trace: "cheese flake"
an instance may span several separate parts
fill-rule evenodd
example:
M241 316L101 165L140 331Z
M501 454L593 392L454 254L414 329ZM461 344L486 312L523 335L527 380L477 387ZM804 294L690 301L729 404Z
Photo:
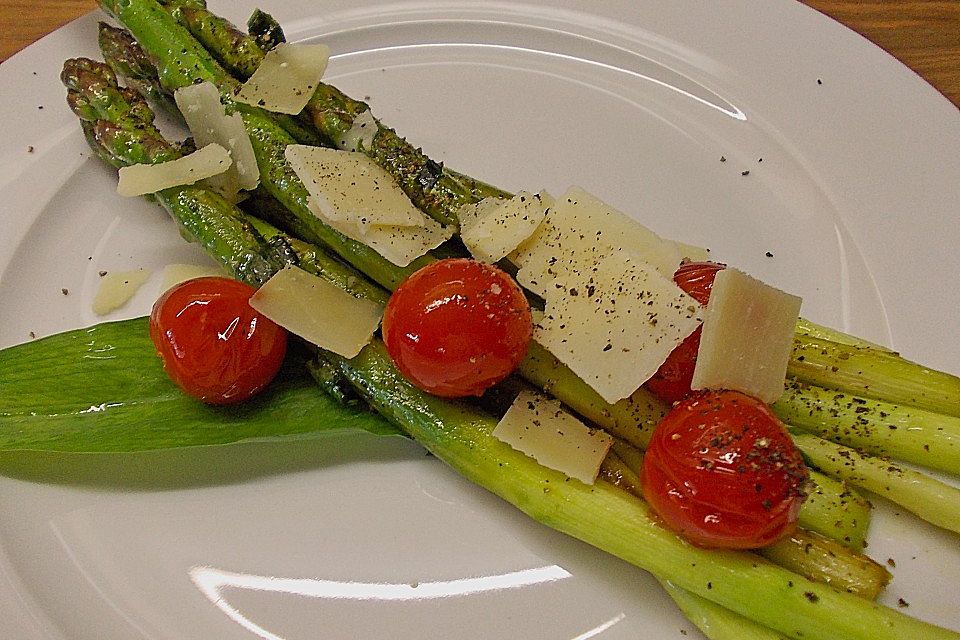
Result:
M664 275L671 278L684 257L679 245L671 240L665 240L649 229L579 187L572 187L548 209L544 220L531 237L509 256L511 261L520 268L517 278L521 285L542 296L555 278L567 272L576 272L584 270L601 258L613 254L624 254L653 265Z
M598 474L600 467L612 444L612 437L603 431L589 428L577 418L563 409L560 402L537 392L523 390L492 432L494 437L536 460L540 464L588 484L593 484Z
M609 404L629 396L654 374L672 350L699 326L702 309L700 304L650 265L623 253L613 253L581 271L569 272L551 282L544 292L545 314L534 330L534 339L570 368Z
M705 313L701 339L691 388L731 389L740 391L769 403L775 402L783 393L786 373L801 303L801 298L779 290L735 269L729 268L717 272Z
M258 185L260 176L252 145L239 113L226 114L220 99L219 90L210 81L179 88L174 95L178 107L198 147L216 143L228 150L234 164L223 174L208 179L209 186L234 202L240 190L252 190Z
M521 192L509 199L495 198L486 198L478 203L465 205L458 210L458 219L460 227L460 237L474 258L483 262L494 263L504 258L532 235L544 219L547 208L552 200L549 195L533 194Z
M92 310L98 316L103 316L126 305L150 276L150 271L143 269L137 269L132 271L112 272L105 273L100 280L99 285L92 304Z
M317 88L329 61L329 46L322 44L301 44L281 43L267 53L255 72L242 86L236 96L237 101L260 107L273 112L288 114L298 114L303 110Z
M440 224L415 207L390 174L364 154L304 145L291 145L286 148L285 157L310 194L308 205L313 213L326 224L347 236L372 248L395 265L404 266L441 244L452 236L453 229Z
M228 169L232 163L228 150L218 144L210 144L192 153L171 161L155 164L138 164L120 168L117 193L122 196L138 196L154 193L170 187L189 185L222 173Z
M286 266L265 283L250 299L250 305L269 319L311 343L348 358L356 356L371 339L379 325L383 312L383 306L368 300L357 298L325 280L293 266Z
M350 129L347 131L336 141L338 148L349 151L359 151L370 148L379 129L379 125L369 109L367 109L355 117Z

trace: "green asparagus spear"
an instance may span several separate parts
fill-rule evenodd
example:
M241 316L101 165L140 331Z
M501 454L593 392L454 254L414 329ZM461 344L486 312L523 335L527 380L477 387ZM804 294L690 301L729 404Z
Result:
M887 457L954 474L960 476L960 418L906 406L901 406L790 381L785 393L772 407L780 419L787 423L831 441L877 456Z
M706 599L679 588L668 580L660 580L660 584L674 600L688 619L710 640L786 640L784 635L742 616L733 613Z
M217 59L231 74L242 79L249 78L256 70L263 58L264 51L254 37L238 30L231 23L201 7L193 6L177 7L177 17L190 31L197 40L209 51L215 44L222 45L217 49L220 54Z
M796 336L787 376L798 381L890 403L919 408L929 411L960 417L960 377L931 369L909 361L891 352L884 352L873 348L843 344L808 336Z
M815 323L807 319L801 318L797 321L796 333L800 335L804 335L819 339L862 348L870 348L889 353L893 350L883 346L826 326Z
M853 485L888 499L925 520L950 531L960 534L960 489L920 472L887 460L870 456L849 448L834 444L807 433L793 431L794 441L803 453L809 464L825 473L841 479Z
M143 51L126 31L100 22L98 41L105 60L118 76L125 78L126 83L147 99L161 106L169 113L180 116L177 106L170 93L161 88L156 68Z

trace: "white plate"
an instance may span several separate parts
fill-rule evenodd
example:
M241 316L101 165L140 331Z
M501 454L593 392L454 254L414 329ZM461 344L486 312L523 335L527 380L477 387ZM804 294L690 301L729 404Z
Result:
M276 0L269 5L292 39L323 38L336 53L328 75L348 93L369 98L379 116L451 166L505 187L554 190L579 183L664 233L713 248L715 255L804 297L804 315L895 346L914 358L957 373L958 233L955 221L960 194L960 118L955 107L881 50L796 2L782 1L548 3L325 1ZM0 487L0 611L5 637L20 639L365 638L664 638L697 635L645 574L529 521L454 475L410 443L348 435L319 441L236 446L204 451L53 460L58 471L35 471L52 462L42 456L5 458ZM5 98L0 196L0 347L98 321L89 308L101 271L146 267L155 275L119 317L147 312L165 264L204 261L199 252L181 241L159 208L114 196L115 175L90 156L56 79L64 57L95 54L95 16L87 16L29 48L0 67L0 92ZM907 600L913 615L960 630L958 544L953 539L892 511L879 513L869 549L881 562L894 558L896 576L883 601ZM253 2L212 4L240 22Z

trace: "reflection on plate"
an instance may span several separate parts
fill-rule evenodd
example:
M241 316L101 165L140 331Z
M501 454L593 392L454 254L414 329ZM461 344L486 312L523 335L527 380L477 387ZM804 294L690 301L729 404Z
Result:
M951 221L960 193L959 119L953 106L881 51L797 3L605 3L602 9L571 0L552 7L522 4L329 2L321 9L305 0L278 0L269 6L292 39L323 39L335 52L327 77L350 94L368 98L376 114L450 166L508 188L562 190L571 183L582 185L666 235L710 247L714 255L804 297L804 316L895 346L918 359L955 372L960 353L951 324L960 293L939 289L941 275L958 272L958 233ZM62 460L38 455L5 459L0 484L0 613L16 638L425 638L622 638L697 635L647 575L530 521L458 478L410 443L363 436L339 436L295 442L244 445L210 450ZM15 99L4 136L0 259L0 347L99 320L89 308L101 271L147 268L155 275L129 305L110 318L146 313L167 264L205 263L200 251L182 242L162 211L142 201L116 197L114 173L89 155L57 81L60 60L74 55L95 55L95 16L87 16L22 53L0 67L0 90ZM953 581L960 571L956 541L888 510L880 510L869 549L875 558L896 560L895 579L884 601L908 600L911 614L960 629ZM222 9L240 22L254 6L243 1ZM910 261L890 261L894 246Z

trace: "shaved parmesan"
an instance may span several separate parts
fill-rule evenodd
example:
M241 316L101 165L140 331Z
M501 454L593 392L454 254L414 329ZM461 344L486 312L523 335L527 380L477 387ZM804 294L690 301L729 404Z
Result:
M102 316L122 307L131 299L150 276L150 272L143 269L139 269L131 271L106 273L101 279L92 306L93 311L97 316Z
M252 190L258 185L260 176L252 145L239 112L227 116L220 100L219 90L210 81L179 88L173 95L198 148L215 142L228 150L234 164L225 172L208 180L211 187L232 201L240 190Z
M691 388L733 389L746 393L768 403L774 402L783 394L785 377L802 299L765 284L735 269L728 268L717 272L704 317L702 335Z
M417 209L387 172L364 154L304 145L291 145L286 148L285 157L310 194L308 206L323 222L347 236L372 248L394 264L404 266L441 244L452 236L453 230L443 226Z
M255 72L243 85L236 96L237 101L279 113L292 114L300 113L313 95L327 66L329 58L329 47L322 44L301 44L281 43L267 53Z
M629 396L656 372L672 350L700 325L701 305L654 268L623 253L613 253L581 271L565 273L544 290L545 314L534 330L534 339L572 370L604 399L611 404Z
M533 391L523 390L493 431L494 437L533 458L542 465L588 484L593 484L612 443L612 437L601 430L591 429L561 407L560 402Z
M123 196L138 196L154 193L170 187L194 184L200 180L220 174L227 170L232 163L229 152L218 144L210 144L195 152L172 161L156 164L138 164L120 168L117 192Z
M378 131L379 125L368 108L354 118L351 128L341 137L336 141L339 149L350 151L358 151L370 148Z
M575 273L587 269L599 259L612 254L626 254L655 266L663 275L672 278L683 257L679 244L661 238L654 232L578 187L571 187L547 212L543 222L532 236L510 255L511 261L520 268L517 278L521 285L542 296L555 278L567 272Z
M294 266L286 266L265 283L250 299L250 305L269 319L311 343L345 357L354 357L370 341L382 318L383 307L375 302L355 297L329 282Z
M552 200L548 195L533 194L522 192L510 199L487 198L478 203L465 205L458 212L461 239L476 260L494 263L505 257L531 236L544 219L547 207Z

